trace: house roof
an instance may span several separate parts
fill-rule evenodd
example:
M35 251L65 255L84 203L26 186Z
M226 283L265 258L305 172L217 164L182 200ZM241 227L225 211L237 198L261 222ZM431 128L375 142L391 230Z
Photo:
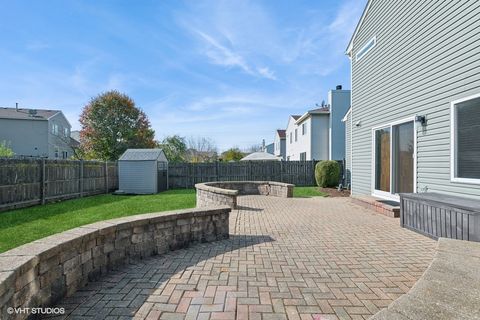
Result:
M361 17L359 20L350 40L345 53L349 56L351 57L351 55L353 48L353 42L363 22L366 15L371 4L372 0L368 0L368 1L364 9Z
M296 120L296 124L298 124L302 122L306 119L312 115L326 115L330 114L330 109L327 107L320 107L322 108L318 108L307 111L307 112L297 119Z
M278 157L269 153L265 152L254 152L241 159L240 161L268 161L270 160L279 161L282 160Z
M47 120L56 114L62 112L59 110L54 110L36 109L18 108L18 111L16 108L0 107L0 118L7 119L11 119L34 120Z
M151 161L156 160L164 162L167 162L167 160L164 153L162 149L127 149L122 155L119 159L119 161Z
M286 130L281 129L277 129L277 133L278 135L281 139L286 138Z
M80 142L80 131L76 130L72 131L71 130L70 136L72 139L78 141L76 142Z
M298 120L301 116L302 115L291 115L292 118L294 118L294 120Z

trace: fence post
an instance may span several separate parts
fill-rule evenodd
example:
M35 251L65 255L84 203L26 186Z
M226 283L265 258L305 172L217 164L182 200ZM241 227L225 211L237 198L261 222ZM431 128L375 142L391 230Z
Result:
M44 205L46 201L46 177L45 158L42 158L41 163L41 194L40 196L41 200L41 204Z
M315 174L315 160L312 160L312 168L311 173L312 171L311 177L312 185L316 185Z
M216 181L219 181L219 161L216 161Z
M280 182L284 182L283 179L283 161L284 160L280 161Z
M84 165L83 160L80 160L79 167L79 189L80 197L83 197L84 181Z
M105 193L107 194L109 193L108 178L108 163L109 162L105 161L105 166L104 164L105 170Z

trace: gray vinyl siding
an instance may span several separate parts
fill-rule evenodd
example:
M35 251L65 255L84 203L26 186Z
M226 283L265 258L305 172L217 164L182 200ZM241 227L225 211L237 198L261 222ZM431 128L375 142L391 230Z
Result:
M0 119L0 142L5 141L17 156L45 157L48 156L48 121L44 120L34 120L12 119Z
M119 169L119 190L120 190L126 193L137 194L152 194L157 193L157 161L125 161L120 160L118 163Z
M71 131L71 127L69 123L62 113L58 113L50 118L48 121L48 158L55 158L55 151L58 147L59 153L59 158L62 159L62 152L67 152L68 155L67 158L73 157L73 151L70 146L70 137L65 137L63 132L63 128L68 128L69 132ZM53 123L59 125L59 131L58 135L52 134L52 127Z
M351 113L349 113L345 118L345 123L344 121L345 129L345 161L346 161L345 165L346 169L345 173L346 183L350 183L351 181L351 129Z
M425 115L427 119L427 127L417 126L417 189L455 194L480 199L480 185L450 182L450 105L452 101L480 93L480 1L469 1L409 0L403 1L373 0L353 43L352 66L352 111L353 123L362 122L359 127L353 126L353 135L352 190L354 194L372 194L372 128L417 115ZM357 62L354 55L374 36L376 36L376 46Z
M329 157L333 160L343 160L345 157L345 124L341 120L344 116L347 111L350 107L350 90L333 90L329 92L330 114L330 146Z
M311 152L310 158L307 151L307 160L329 160L329 115L327 114L325 115L315 115L311 117L311 128L310 132L311 136L311 144L310 148Z

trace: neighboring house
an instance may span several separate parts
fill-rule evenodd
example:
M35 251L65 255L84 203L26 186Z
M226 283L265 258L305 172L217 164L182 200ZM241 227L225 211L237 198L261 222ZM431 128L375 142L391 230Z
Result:
M337 85L335 90L330 90L328 94L328 105L330 110L329 129L329 160L343 160L345 157L345 125L342 121L342 119L351 105L351 90L343 90L341 85Z
M289 117L286 133L287 138L286 145L286 159L292 161L324 160L328 159L329 149L329 117L330 113L328 108L319 108L308 111L301 116L297 115L293 115Z
M286 130L277 129L276 132L274 140L274 155L282 159L282 160L286 160Z
M72 156L72 150L70 146L70 134L71 126L61 111L57 110L27 109L23 108L0 108L0 141L6 140L17 156L40 157L44 157L62 159L66 159Z
M349 108L351 99L350 90L343 90L341 85L338 85L335 90L330 90L328 94L328 104L319 108L311 110L300 116L290 116L286 132L286 156L287 160L343 160L345 157L345 125L342 121L342 119Z
M273 155L274 153L274 143L271 143L265 146L265 152L266 152Z
M480 200L480 55L478 18L480 14L480 1L457 1L436 5L436 1L382 1L370 0L350 41L347 52L351 60L352 80L352 109L345 122L352 134L347 149L351 147L351 160L347 167L351 168L351 185L353 195L371 195L398 200L398 194L429 191L457 195Z

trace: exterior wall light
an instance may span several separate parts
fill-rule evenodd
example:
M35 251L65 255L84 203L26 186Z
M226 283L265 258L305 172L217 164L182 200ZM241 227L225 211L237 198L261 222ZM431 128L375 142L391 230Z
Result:
M416 116L415 117L415 121L419 123L423 126L426 126L426 118L427 117L418 115Z

